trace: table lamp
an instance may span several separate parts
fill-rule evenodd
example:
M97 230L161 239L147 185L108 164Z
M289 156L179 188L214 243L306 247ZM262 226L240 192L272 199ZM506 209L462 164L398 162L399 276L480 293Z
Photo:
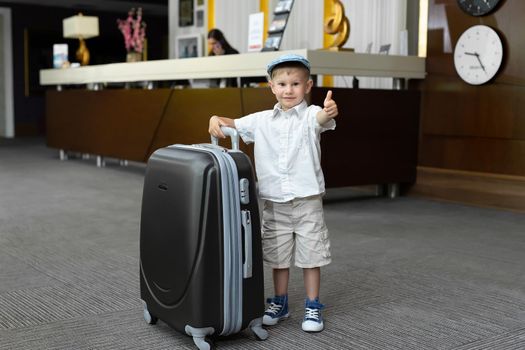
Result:
M78 15L67 18L63 20L63 34L64 38L74 38L79 39L79 47L76 53L76 57L82 66L89 65L90 54L85 43L85 39L95 37L99 35L99 22L98 17L92 16L85 16L80 13Z

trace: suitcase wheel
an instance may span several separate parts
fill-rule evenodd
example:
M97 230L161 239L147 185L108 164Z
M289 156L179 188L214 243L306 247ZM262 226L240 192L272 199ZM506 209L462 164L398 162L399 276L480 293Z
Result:
M158 319L157 317L151 314L148 310L146 306L144 306L144 310L143 313L144 319L146 322L147 323L153 325L157 323Z
M261 327L252 327L251 329L255 337L258 341L263 341L267 339L268 337L268 331Z
M200 350L215 350L216 348L213 342L207 337L203 338L204 337L193 337L193 340L195 344L198 348Z
M262 317L255 319L250 322L249 327L257 340L262 341L266 340L268 338L268 334L267 330L262 327Z

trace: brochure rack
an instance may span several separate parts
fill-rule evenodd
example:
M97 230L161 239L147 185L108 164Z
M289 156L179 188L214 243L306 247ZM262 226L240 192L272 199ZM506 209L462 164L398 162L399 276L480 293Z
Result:
M268 30L268 36L264 44L262 51L275 51L279 50L284 32L286 27L291 10L293 6L294 0L280 0L277 4L273 13L274 16Z

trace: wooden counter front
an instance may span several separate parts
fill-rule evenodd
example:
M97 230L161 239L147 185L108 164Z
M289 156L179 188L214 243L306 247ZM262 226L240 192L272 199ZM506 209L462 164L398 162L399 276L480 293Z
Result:
M188 144L209 142L208 123L210 116L215 114L233 118L273 107L275 99L268 88L226 88L214 89L104 90L100 91L74 90L48 91L46 97L47 143L49 147L71 151L144 162L155 149L176 143ZM336 187L375 184L402 183L411 183L415 182L419 110L419 92L410 90L377 90L333 88L333 98L337 101L340 113L337 118L337 130L324 133L322 137L322 161L327 187ZM309 99L311 103L322 105L327 88L313 88ZM253 154L251 147L241 145L242 149L249 154Z

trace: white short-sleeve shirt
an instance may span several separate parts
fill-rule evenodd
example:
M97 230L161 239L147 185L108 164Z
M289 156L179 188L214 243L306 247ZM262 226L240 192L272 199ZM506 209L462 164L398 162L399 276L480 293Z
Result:
M245 143L254 143L254 155L259 187L260 198L277 202L285 202L297 198L302 198L314 195L323 194L325 190L324 178L321 167L320 135L323 131L335 129L335 123L333 119L321 126L317 120L316 115L322 108L314 105L308 106L304 100L302 103L286 111L281 110L279 103L275 105L273 110L257 112L235 120L235 126Z

